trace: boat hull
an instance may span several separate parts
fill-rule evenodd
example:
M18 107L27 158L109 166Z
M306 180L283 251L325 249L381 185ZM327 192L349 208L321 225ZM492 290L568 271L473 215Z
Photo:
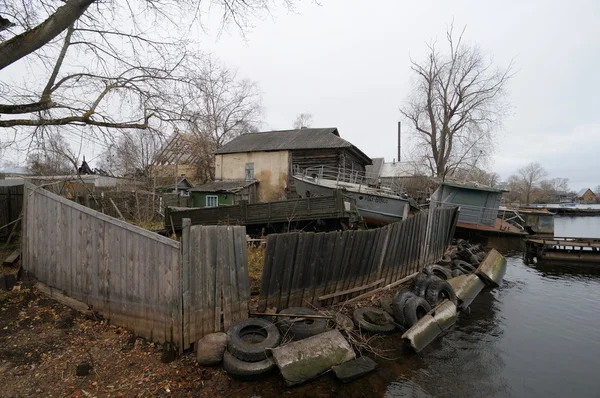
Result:
M368 225L375 226L379 226L403 220L408 216L409 204L407 200L381 196L340 188L346 195L354 199L357 208L362 218ZM294 176L294 181L297 193L302 197L317 195L324 196L332 195L334 188L322 185Z

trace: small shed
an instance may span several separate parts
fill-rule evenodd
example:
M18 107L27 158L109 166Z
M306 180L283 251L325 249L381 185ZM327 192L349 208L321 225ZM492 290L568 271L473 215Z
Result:
M156 186L156 192L161 193L172 193L177 191L181 196L187 196L190 189L194 187L192 183L185 177L179 177L178 179L172 178L161 178L155 178Z
M502 195L506 191L489 187L470 185L448 182L441 182L431 197L431 206L459 206L460 210L458 222L470 224L494 226L496 222Z
M216 207L236 204L243 200L249 203L256 203L256 187L259 181L253 180L221 180L219 181L212 181L197 187L190 189L192 200L192 207Z

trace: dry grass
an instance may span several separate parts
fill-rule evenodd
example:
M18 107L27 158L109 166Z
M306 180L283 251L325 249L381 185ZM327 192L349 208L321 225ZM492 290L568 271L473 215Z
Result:
M258 294L260 291L261 282L265 256L265 245L249 245L247 250L248 256L248 268L250 283L250 290L252 294Z

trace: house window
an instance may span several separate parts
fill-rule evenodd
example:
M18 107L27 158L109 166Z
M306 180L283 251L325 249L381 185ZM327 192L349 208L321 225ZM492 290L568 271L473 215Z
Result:
M245 166L245 178L248 182L248 180L253 180L254 178L254 163L246 163Z
M207 195L206 198L206 207L218 207L218 196L216 195Z

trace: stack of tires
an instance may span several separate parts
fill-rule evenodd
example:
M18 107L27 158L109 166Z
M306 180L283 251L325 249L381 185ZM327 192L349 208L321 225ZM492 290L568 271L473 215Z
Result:
M441 301L446 299L456 304L457 300L454 291L447 280L453 277L451 270L437 264L425 267L424 271L413 278L412 284L410 289L403 289L397 292L392 300L391 307L395 320L402 328L407 329L411 327Z
M275 348L281 343L281 334L275 325L271 322L264 319L256 318L251 318L235 323L227 332L227 349L224 354L223 359L223 366L226 371L233 376L246 379L253 378L266 373L273 369L275 366L274 362L267 355L268 350Z
M452 260L461 260L469 264L473 267L477 268L486 255L487 254L485 250L483 250L481 246L477 244L471 244L465 240L459 238L456 242L457 249L452 255Z

